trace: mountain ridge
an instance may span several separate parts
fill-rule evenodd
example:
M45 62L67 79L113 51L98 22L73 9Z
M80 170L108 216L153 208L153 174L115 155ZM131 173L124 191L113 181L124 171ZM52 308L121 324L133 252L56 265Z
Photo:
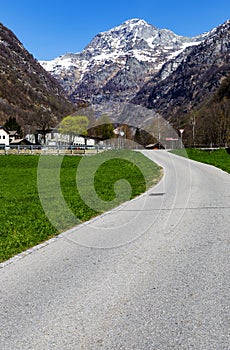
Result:
M73 102L83 99L99 102L112 96L115 100L126 101L134 97L139 90L152 76L156 72L161 68L163 64L171 58L177 55L187 47L193 45L197 45L208 35L207 33L191 38L180 36L167 29L158 29L145 21L141 19L132 19L126 21L122 24L104 32L97 34L85 48L81 53L68 53L50 61L40 61L43 67L49 71L61 84ZM136 70L136 74L132 78L132 71ZM127 87L126 81L130 81ZM123 82L126 86L122 87Z
M204 98L213 93L220 85L222 81L230 72L230 19L223 24L212 30L203 42L196 46L187 49L177 56L175 60L170 60L164 64L159 72L154 75L152 79L147 82L132 101L133 103L142 105L148 108L153 108L161 111L162 115L168 118L178 112L178 107L187 108L190 103L190 108L201 102Z
M3 124L10 117L15 117L20 124L28 130L32 131L41 124L42 119L46 119L47 123L53 121L54 123L73 110L72 104L68 101L64 91L56 80L46 71L42 67L37 61L24 47L12 31L0 23L0 124Z

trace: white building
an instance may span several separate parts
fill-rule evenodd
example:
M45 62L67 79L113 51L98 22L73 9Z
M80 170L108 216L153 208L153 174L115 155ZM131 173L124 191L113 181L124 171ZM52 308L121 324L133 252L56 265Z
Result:
M10 133L4 126L0 126L0 145L5 146L9 146L10 140Z
M46 142L45 142L45 146L55 147L62 146L71 146L69 145L78 146L83 146L85 145L90 146L94 146L95 144L95 140L90 138L85 138L81 136L75 136L71 142L72 137L70 137L70 135L60 133L57 129L51 129L50 131L46 133L45 138ZM26 139L31 142L35 143L39 142L40 144L44 144L43 136L40 132L37 135L37 139L36 141L35 134L30 134L26 135Z

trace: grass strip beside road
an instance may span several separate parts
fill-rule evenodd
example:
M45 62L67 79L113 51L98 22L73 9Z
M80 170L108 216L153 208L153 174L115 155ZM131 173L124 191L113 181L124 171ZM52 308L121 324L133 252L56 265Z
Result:
M171 151L171 153L182 156L187 157L190 159L208 164L215 166L229 173L230 173L230 156L226 151L225 149L212 150L208 150L190 149L181 149L183 150L177 149L179 150L175 150Z
M15 255L60 233L52 225L47 218L40 201L37 184L37 169L39 160L39 156L27 155L9 155L7 156L0 156L0 198L1 202L0 213L0 219L1 223L0 232L0 262L4 261ZM160 167L138 152L132 152L132 157L135 157L135 164L126 160L120 158L120 153L113 159L108 160L102 164L96 172L94 178L94 185L98 196L104 201L110 201L115 198L114 185L118 180L123 179L127 180L130 184L132 190L131 195L131 199L146 191L146 189L157 183L161 177L162 172ZM60 179L61 189L66 203L73 213L82 221L86 221L102 213L93 209L86 205L79 195L76 185L76 179L77 169L82 157L64 156L60 171ZM47 158L47 163L51 167L55 166L59 156L42 156ZM90 164L95 157L102 157L102 154L86 157L89 165L89 177L90 175ZM87 193L87 176L83 185L83 190ZM140 169L144 169L145 177L143 175ZM130 154L131 151L122 151ZM112 159L115 153L111 153Z

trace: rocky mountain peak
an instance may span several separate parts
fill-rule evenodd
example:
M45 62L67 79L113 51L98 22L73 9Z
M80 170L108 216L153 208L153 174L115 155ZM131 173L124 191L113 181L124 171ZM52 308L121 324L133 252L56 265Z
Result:
M119 34L126 32L124 33L133 32L140 32L146 30L154 28L156 31L157 29L157 28L142 19L134 18L135 19L131 19L127 20L120 25L113 28L105 32L101 32L107 34L116 32L117 33L121 33Z
M71 53L61 56L54 60L40 62L44 68L50 72L54 77L58 79L71 98L73 102L80 100L90 100L95 99L99 101L102 99L115 98L115 100L125 101L134 97L139 90L151 77L156 72L158 72L165 62L178 55L188 46L198 45L204 38L199 36L191 38L180 36L167 29L159 29L141 19L131 19L107 31L102 32L95 36L82 52L74 54Z
M132 19L126 21L122 24L111 29L105 32L102 32L96 35L84 51L92 50L98 52L96 51L104 50L112 52L117 51L128 51L134 48L139 41L143 40L147 40L152 38L156 35L157 29L143 20L137 19Z

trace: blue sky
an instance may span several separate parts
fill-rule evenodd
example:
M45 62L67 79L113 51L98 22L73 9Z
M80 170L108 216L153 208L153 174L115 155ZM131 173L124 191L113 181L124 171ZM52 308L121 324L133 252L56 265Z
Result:
M167 28L173 30L176 34L190 36L200 34L213 28L230 18L230 0L181 0L177 1L163 0L131 0L94 0L72 0L60 1L56 0L36 1L20 0L22 1L8 0L1 3L0 12L0 22L13 31L26 48L31 53L39 60L51 59L67 52L77 52L83 49L97 33L107 30L131 18L141 18L159 28Z

